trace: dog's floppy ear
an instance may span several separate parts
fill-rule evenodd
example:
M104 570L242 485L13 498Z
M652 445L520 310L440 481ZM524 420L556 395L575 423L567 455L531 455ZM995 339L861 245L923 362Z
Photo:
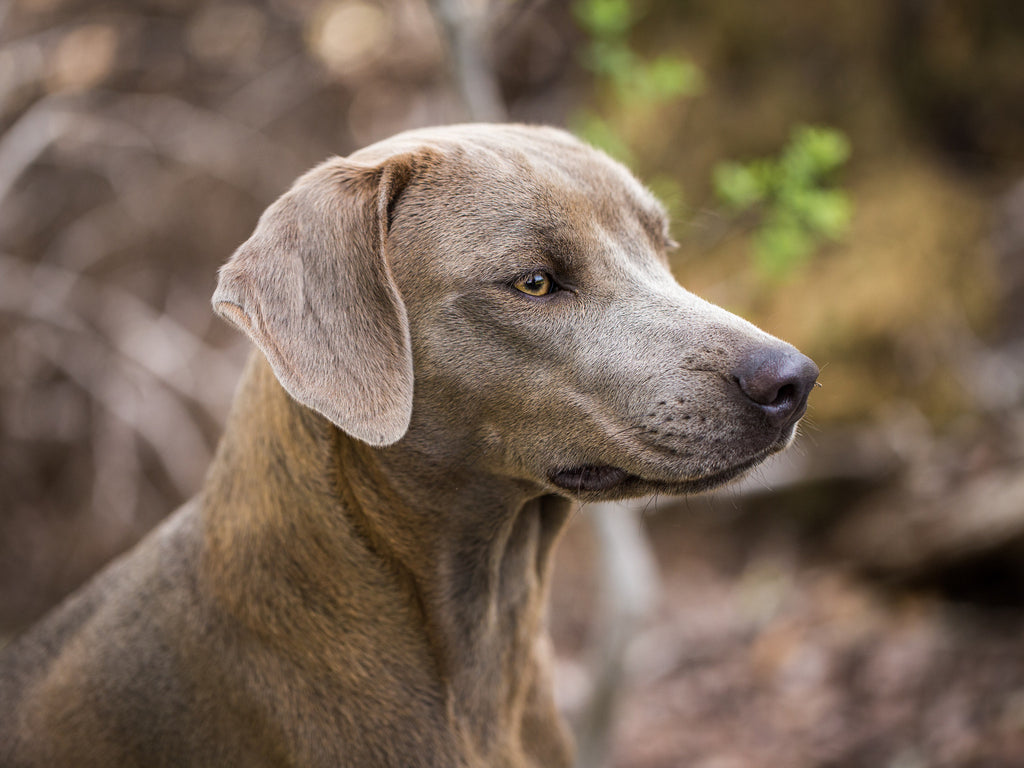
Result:
M279 381L294 399L320 413L349 434L374 446L396 443L407 431L412 409L413 369L406 309L393 280L385 249L390 209L414 172L417 158L412 154L391 157L375 167L335 157L304 175L262 215L254 233L221 269L213 300L214 310L245 332L267 357Z

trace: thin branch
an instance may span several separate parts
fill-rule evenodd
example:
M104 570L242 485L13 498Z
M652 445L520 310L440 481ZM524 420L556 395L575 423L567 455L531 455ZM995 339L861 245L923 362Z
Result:
M609 765L617 711L626 674L626 652L653 611L658 592L659 578L652 550L640 527L639 508L611 503L597 503L588 508L588 516L593 522L599 543L601 580L599 592L601 599L593 660L589 665L593 674L593 689L585 710L580 719L577 764L581 768L603 768Z
M428 0L434 15L440 25L449 55L449 61L456 85L469 118L474 121L499 122L507 119L507 113L501 97L492 62L486 54L488 0Z
M66 99L60 96L51 96L36 102L13 124L0 141L0 207L18 180L28 167L39 158L48 147L68 130L71 124L70 115L64 106Z
M110 344L120 357L179 395L197 403L213 418L219 421L226 411L237 376L237 366L220 351L214 349L170 316L157 312L133 295L110 285L99 283L69 270L47 265L28 266L11 257L0 254L0 311L37 321L42 321L67 333L89 334ZM93 330L89 323L72 311L69 299L73 293L84 298L86 304L96 309L96 317L91 319L101 325L102 335Z
M110 367L97 363L103 352L102 347L86 338L78 345L66 345L58 352L33 337L43 331L38 327L33 334L25 333L21 336L53 365L63 371L108 411L123 421L135 431L152 447L177 492L184 498L194 493L209 461L211 453L201 432L182 403L163 389L129 375L128 369L118 368L111 375Z

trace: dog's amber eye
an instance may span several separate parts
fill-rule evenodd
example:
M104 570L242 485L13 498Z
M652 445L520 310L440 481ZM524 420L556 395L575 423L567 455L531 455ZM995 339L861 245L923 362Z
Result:
M550 275L545 272L537 271L525 276L514 283L514 287L518 290L526 294L533 296L544 296L553 292L556 288L555 284Z

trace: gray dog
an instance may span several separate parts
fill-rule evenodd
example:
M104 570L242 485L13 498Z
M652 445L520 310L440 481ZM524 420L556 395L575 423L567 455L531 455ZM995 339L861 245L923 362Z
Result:
M736 477L790 443L819 371L798 351L681 288L668 272L666 217L657 202L623 167L559 130L521 126L471 125L406 133L311 170L265 212L252 236L221 270L213 306L259 346L244 374L220 447L199 495L11 646L0 661L0 763L4 766L249 766L555 768L571 764L571 742L553 704L543 615L552 551L574 499L595 500L702 491Z

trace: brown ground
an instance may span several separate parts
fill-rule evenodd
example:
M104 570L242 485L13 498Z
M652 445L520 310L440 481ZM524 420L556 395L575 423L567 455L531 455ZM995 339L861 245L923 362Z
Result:
M1007 767L1024 765L1024 618L1018 609L951 601L935 588L896 588L857 576L848 565L817 555L814 541L787 520L753 519L737 510L734 499L723 504L667 503L644 517L643 526L654 546L662 577L660 604L647 629L634 641L629 657L630 679L620 703L615 739L615 765L624 768L842 768ZM562 677L570 684L586 673L581 640L591 628L577 591L594 565L592 533L580 517L563 541L552 615L557 644L564 654Z

